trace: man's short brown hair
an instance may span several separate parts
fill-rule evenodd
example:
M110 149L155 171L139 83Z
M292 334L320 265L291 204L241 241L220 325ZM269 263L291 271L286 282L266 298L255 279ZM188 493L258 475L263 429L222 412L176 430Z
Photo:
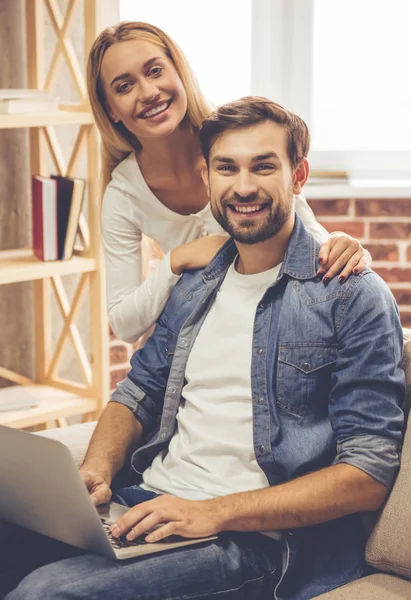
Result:
M203 155L208 165L211 148L219 136L225 131L255 125L267 121L271 121L280 125L287 131L288 141L287 153L293 169L308 155L310 143L310 136L308 128L305 122L295 114L285 109L280 105L263 97L247 96L219 107L204 120L200 129L200 140Z

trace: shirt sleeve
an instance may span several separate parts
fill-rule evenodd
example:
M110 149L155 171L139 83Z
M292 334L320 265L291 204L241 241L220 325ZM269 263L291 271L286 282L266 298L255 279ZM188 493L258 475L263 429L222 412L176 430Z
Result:
M126 378L118 384L110 400L112 402L118 402L128 407L139 420L146 431L151 431L155 429L156 423L162 412L164 401L164 397L170 369L170 360L167 353L168 340L171 338L166 325L165 310L157 322L153 333L142 348L135 351L131 359L131 369Z
M142 275L142 233L132 211L128 194L119 187L111 184L106 190L103 201L102 218L102 232L105 254L106 278L106 288L109 322L114 333L118 339L130 343L134 342L154 324L162 311L171 292L179 277L172 272L170 264L170 254L166 255L144 281Z
M329 236L328 231L316 220L315 216L304 195L302 193L294 196L295 200L295 209L306 226L318 242L323 243Z
M336 366L332 379L329 407L329 414L336 440L337 450L335 464L344 463L357 467L388 488L392 486L399 467L399 457L403 427L403 414L401 408L405 392L405 377L400 365L403 335L396 305L388 288L375 273L368 271L364 276L353 280L352 284L355 288L350 297L341 302L340 312L337 316L338 331L338 346Z

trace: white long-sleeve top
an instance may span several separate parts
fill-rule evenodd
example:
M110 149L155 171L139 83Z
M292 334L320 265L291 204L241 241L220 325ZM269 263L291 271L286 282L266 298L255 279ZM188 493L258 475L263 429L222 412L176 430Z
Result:
M175 247L203 236L225 233L215 220L208 203L198 214L182 215L169 209L153 194L143 177L134 153L132 153L120 163L112 173L112 178L104 194L102 210L102 229L105 254L108 314L111 327L117 338L126 342L135 342L157 319L179 277L170 270L170 251ZM156 241L165 255L144 281L142 275L142 233ZM303 195L297 195L295 199L296 210L313 235L321 242L325 240L329 233L316 220Z

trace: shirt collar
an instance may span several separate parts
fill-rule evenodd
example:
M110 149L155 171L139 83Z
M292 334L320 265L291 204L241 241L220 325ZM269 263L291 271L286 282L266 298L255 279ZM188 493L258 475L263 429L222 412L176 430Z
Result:
M318 261L318 253L320 245L314 238L301 219L298 214L295 214L295 223L283 262L282 268L279 277L284 273L295 279L308 279L315 278L319 266ZM203 279L208 280L215 279L225 272L233 261L237 253L237 248L232 238L230 238L219 251L203 272Z

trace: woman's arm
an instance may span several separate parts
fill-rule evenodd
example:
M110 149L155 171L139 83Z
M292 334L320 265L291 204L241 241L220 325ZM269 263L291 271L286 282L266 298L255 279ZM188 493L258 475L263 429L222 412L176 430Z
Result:
M330 235L328 231L317 221L313 212L311 208L308 204L303 193L294 196L295 200L295 209L306 226L312 234L317 241L324 243Z
M175 284L180 278L171 271L169 254L162 259L144 281L142 277L142 232L134 221L133 214L129 207L129 199L118 189L109 186L104 197L102 215L102 229L105 252L106 278L106 289L109 321L116 338L130 343L134 342L154 324L160 314Z
M339 274L339 280L342 284L352 272L357 273L361 272L366 266L371 264L371 255L356 239L340 231L330 233L321 225L317 222L314 214L311 208L308 204L303 194L295 195L295 207L296 211L302 219L306 226L317 240L322 243L319 253L319 262L322 263L317 275L323 277L323 282L326 283L336 275Z
M216 235L199 238L176 247L162 259L144 281L142 274L142 233L127 195L118 187L111 185L107 189L103 200L102 223L103 239L105 250L106 276L106 284L109 322L117 338L132 344L156 322L165 305L172 290L183 270L204 268L228 238Z

